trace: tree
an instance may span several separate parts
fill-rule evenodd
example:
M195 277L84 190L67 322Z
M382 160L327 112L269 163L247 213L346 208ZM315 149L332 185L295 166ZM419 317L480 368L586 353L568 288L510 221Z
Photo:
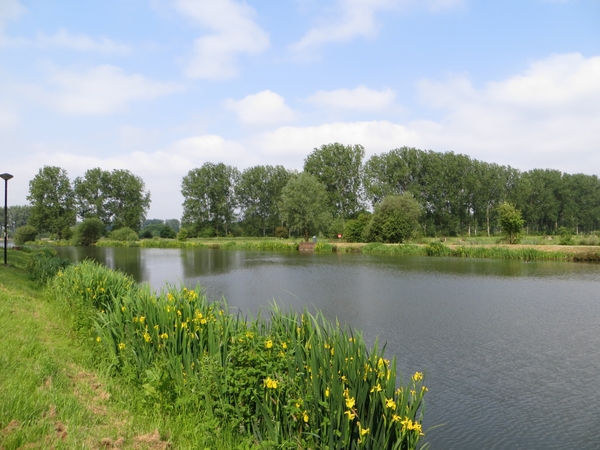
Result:
M14 234L14 245L22 245L27 242L34 241L38 233L35 227L28 225L24 225L17 228Z
M182 193L184 197L182 222L194 228L197 233L203 229L214 228L213 234L218 234L221 228L227 234L229 226L234 219L236 206L235 187L239 178L239 172L236 168L220 163L205 163L199 168L190 170L187 175L182 178Z
M524 222L521 216L521 212L509 203L503 203L498 207L499 219L499 225L509 244L516 244L518 241L518 237L522 230L523 224Z
M361 145L347 146L337 143L323 145L306 157L304 164L304 172L315 176L325 187L333 216L345 219L353 218L363 209L362 172L362 160L364 156L364 149Z
M86 218L76 228L74 239L76 245L87 246L93 245L98 241L105 231L106 227L103 221L97 218Z
M250 223L256 222L262 231L262 235L266 236L267 227L271 230L278 226L280 222L280 216L278 207L281 197L282 191L290 178L290 173L282 166L255 166L242 171L235 189L236 195L245 221Z
M150 204L150 193L145 190L145 185L142 179L129 171L116 169L111 172L104 171L99 168L87 170L83 177L75 178L74 185L75 196L77 201L78 213L81 218L97 217L107 226L115 229L127 227L139 232L141 224L145 217Z
M39 232L49 232L54 234L61 240L71 225L75 225L76 212L72 187L66 171L60 167L52 166L44 166L29 183L29 194L27 198L32 205L29 221Z
M288 181L282 192L280 208L282 216L291 231L299 232L307 242L310 235L320 229L325 228L330 219L330 215L327 210L327 193L324 186L320 183L316 177L306 173L301 173Z
M381 203L376 206L371 218L370 223L365 227L364 232L367 241L383 242L388 243L400 243L406 241L414 232L418 227L419 221L422 211L421 206L409 192L398 196L386 196Z
M8 207L8 227L9 235L14 234L17 228L28 224L29 219L31 212L31 206L27 205L14 205ZM2 213L1 216L4 217L4 208L1 209Z

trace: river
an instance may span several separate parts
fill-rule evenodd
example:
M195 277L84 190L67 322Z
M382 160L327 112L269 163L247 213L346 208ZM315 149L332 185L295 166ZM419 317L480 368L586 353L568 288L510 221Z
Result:
M226 298L229 305L255 315L275 301L286 308L319 308L329 318L362 330L367 342L387 342L386 356L396 355L399 369L407 378L416 371L424 371L429 392L426 396L424 428L432 449L600 449L600 269L599 265L561 262L532 262L474 259L383 256L357 254L120 248L56 248L60 255L76 261L91 257L110 267L122 270L158 289L169 283L194 286L199 282L210 299Z

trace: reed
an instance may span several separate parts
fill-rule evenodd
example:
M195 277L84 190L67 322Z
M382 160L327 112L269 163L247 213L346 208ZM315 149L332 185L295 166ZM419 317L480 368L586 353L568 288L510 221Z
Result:
M191 289L169 286L159 293L132 284L130 278L86 260L78 266L68 268L55 279L55 288L61 290L62 302L70 300L89 312L86 305L94 306L95 341L113 370L139 380L140 391L154 408L170 408L174 405L187 405L230 423L236 423L266 447L272 448L409 449L417 448L422 438L423 398L426 392L421 373L416 373L406 385L399 385L395 360L384 360L384 349L376 344L368 349L361 334L329 321L319 312L284 312L274 304L266 317L249 318L231 312L225 302L210 302L199 288Z

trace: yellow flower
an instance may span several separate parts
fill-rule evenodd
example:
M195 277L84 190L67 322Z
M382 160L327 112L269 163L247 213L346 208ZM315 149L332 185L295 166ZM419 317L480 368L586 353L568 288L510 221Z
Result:
M154 324L154 329L157 330L159 329L159 325L157 323L155 326Z
M308 423L309 419L309 415L308 417L307 411L304 411L303 415L303 419L305 423Z
M355 403L355 400L352 396L351 398L347 398L345 402L348 409L352 409L354 407Z
M400 422L401 420L401 416L394 414L392 416L392 422Z
M362 427L359 421L357 424L359 429L359 433L361 437L364 436L370 432L370 429L368 428L362 428Z
M149 333L147 332L146 331L143 335L144 339L147 343L151 342L151 337Z
M416 372L412 377L413 381L423 380L423 374L420 372Z
M287 344L288 343L284 342L281 344L283 349L287 349Z
M125 312L126 311L126 307L124 306L122 306L121 309L122 312Z
M348 420L353 420L356 416L353 411L349 410L348 410L343 413L348 416Z
M273 343L270 339L265 342L265 346L268 350L269 349L273 347Z
M102 338L98 336L96 339L97 342L101 342L102 339L100 339Z
M330 390L328 386L325 391L325 396L328 397L329 397L330 393Z
M125 349L126 345L123 343L119 343L118 346L119 350L121 350Z
M145 319L145 316L141 316L139 319L140 323L144 323Z
M396 408L396 404L393 398L389 399L386 399L386 408L392 409L395 410Z
M264 386L268 388L269 389L277 389L278 385L278 381L270 378L271 377L267 377L263 382Z
M381 384L377 384L375 387L374 385L370 391L371 393L376 392L380 392L382 389L380 385Z
M168 338L168 334L166 333L162 333L159 337L162 339L166 339Z
M207 319L206 318L202 318L200 321L202 325L205 325L207 323Z

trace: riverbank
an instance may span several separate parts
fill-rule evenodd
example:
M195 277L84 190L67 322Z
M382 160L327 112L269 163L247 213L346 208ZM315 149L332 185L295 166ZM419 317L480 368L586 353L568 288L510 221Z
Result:
M114 378L101 363L92 341L83 339L71 327L66 315L49 300L45 288L30 280L25 270L30 257L27 253L10 250L8 256L9 266L0 265L0 366L0 449L40 448L143 449L163 450L169 448L187 449L206 448L225 450L237 448L252 449L252 440L242 436L235 430L228 429L213 418L178 414L165 414L150 407L138 390L121 377Z
M282 312L274 304L268 318L247 319L239 314L230 314L225 302L209 302L199 289L167 287L159 293L134 283L132 277L89 261L58 270L45 289L29 280L23 268L31 258L27 253L11 251L10 266L0 267L0 337L4 344L0 359L0 392L4 396L0 409L0 448L7 450L32 446L71 448L209 448L213 449L318 448L418 448L422 435L422 400L427 390L422 384L422 373L415 373L408 384L397 385L395 358L384 360L383 348L367 348L360 333L326 320L322 314Z

